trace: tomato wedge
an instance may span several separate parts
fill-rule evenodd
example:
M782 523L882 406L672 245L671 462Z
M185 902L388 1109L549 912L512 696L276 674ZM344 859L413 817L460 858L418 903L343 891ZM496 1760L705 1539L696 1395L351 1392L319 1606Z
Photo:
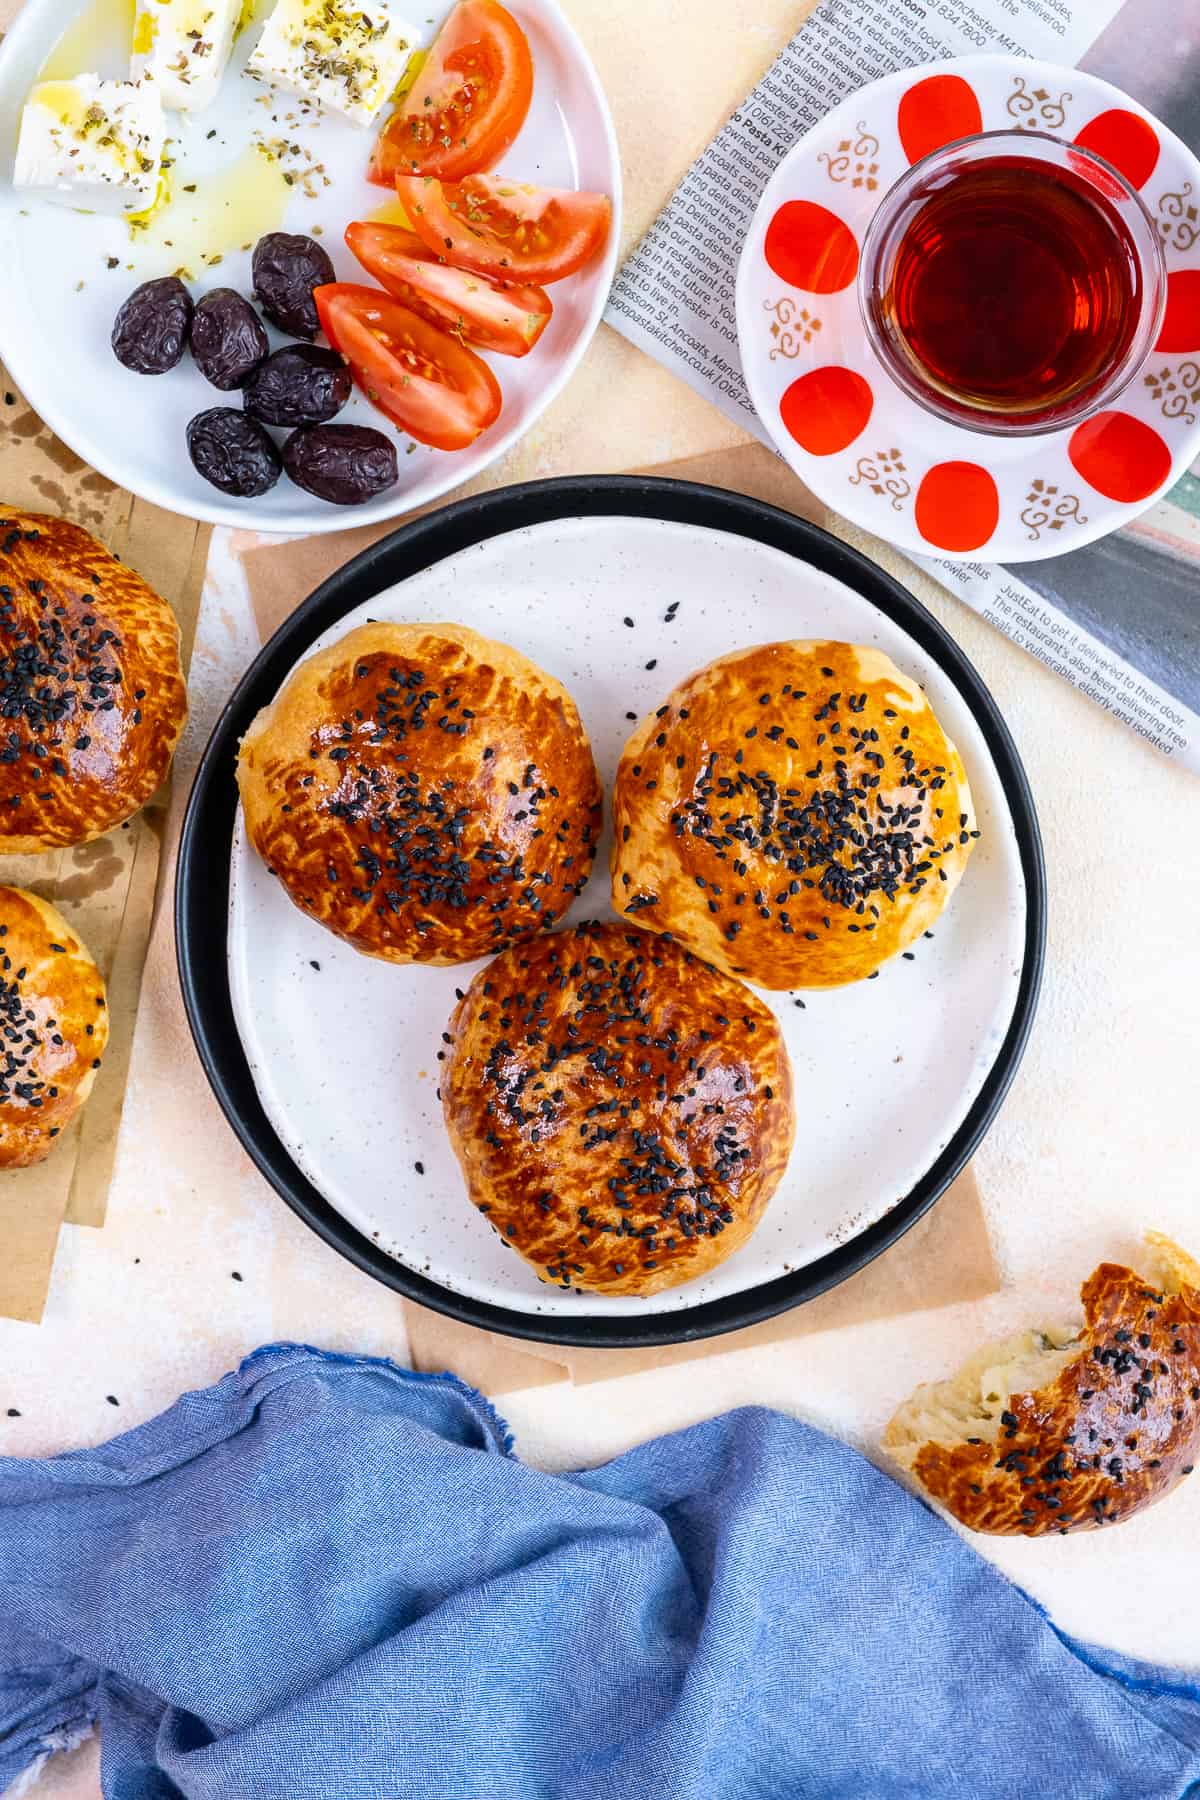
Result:
M389 187L396 173L427 174L450 180L493 167L512 145L526 117L532 96L533 66L528 42L519 24L497 0L460 0L445 22L419 72L377 141L368 173L371 180Z
M347 283L332 283L313 290L321 325L332 346L347 359L356 383L372 403L405 432L421 442L443 450L465 449L500 415L502 392L490 368L456 337L442 331L379 290Z
M365 221L352 223L345 232L345 241L356 258L387 292L415 312L472 343L505 355L524 356L537 341L553 313L550 299L539 286L501 284L472 271L457 269L445 263L415 234L393 224Z
M454 264L500 279L541 284L557 281L577 271L597 253L606 240L611 222L611 202L602 194L537 187L490 175L477 175L456 183L424 177L397 175L396 192L418 235L432 250Z

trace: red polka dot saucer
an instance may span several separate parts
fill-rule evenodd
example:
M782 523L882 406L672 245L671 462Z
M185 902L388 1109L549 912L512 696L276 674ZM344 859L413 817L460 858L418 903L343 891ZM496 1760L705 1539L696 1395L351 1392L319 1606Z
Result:
M903 71L863 88L826 116L780 163L760 202L741 255L737 287L738 342L747 386L759 417L783 456L811 490L832 509L907 551L959 560L1031 562L1076 548L1118 528L1157 499L1200 455L1200 163L1178 138L1126 94L1076 69L1004 56L977 56ZM987 131L1042 132L1084 146L1110 163L1138 191L1158 231L1167 270L1166 311L1148 361L1109 407L1060 432L998 437L941 420L907 395L878 361L862 323L857 288L860 254L868 226L890 188L911 165L943 145Z

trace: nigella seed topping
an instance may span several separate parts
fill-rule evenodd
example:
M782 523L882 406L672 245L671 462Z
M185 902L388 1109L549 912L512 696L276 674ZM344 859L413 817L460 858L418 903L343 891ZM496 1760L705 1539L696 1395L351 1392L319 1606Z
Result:
M95 614L87 609L92 596L46 605L41 580L26 583L40 603L35 610L20 607L8 586L0 590L0 807L19 808L30 793L53 810L57 793L46 786L45 763L59 780L68 778L68 765L57 751L72 742L82 751L88 748L91 734L77 730L87 716L112 710L123 678L120 660L122 645L116 633L99 625Z
M761 1136L787 1075L786 1056L772 1015L741 993L727 1012L731 983L671 940L627 927L587 925L512 947L488 968L489 983L475 982L457 1012L446 1114L453 1141L483 1143L488 1201L502 1234L515 1219L518 1244L544 1281L601 1289L635 1270L653 1272L711 1257L702 1244L757 1217L762 1178ZM554 1216L554 1195L540 1190L549 1170L587 1199L571 1206L579 1227L567 1238L543 1222ZM588 1251L586 1265L569 1260L572 1249Z
M622 779L630 774L650 794L659 786L671 797L663 821L689 883L697 874L720 877L722 868L748 880L747 898L757 884L752 920L730 915L742 902L736 889L720 902L714 887L707 909L726 946L743 933L737 961L728 964L751 979L766 979L777 954L781 971L795 976L807 966L800 955L801 945L820 942L819 927L863 939L876 931L889 935L894 949L896 926L885 922L894 908L898 922L930 885L945 887L959 871L978 833L965 806L953 806L959 828L953 833L938 825L944 794L967 797L935 720L912 698L913 722L904 724L895 705L879 706L879 698L894 695L886 667L860 684L868 653L849 647L844 668L820 664L820 679L780 681L791 646L769 646L701 672L666 706L660 731L634 739L637 763L622 766ZM633 879L625 910L641 904L635 853L626 866ZM677 698L687 697L705 720L698 734ZM868 942L852 946L859 963L871 957ZM882 935L878 962L888 953L888 935Z
M417 632L379 644L380 627L367 627L349 659L327 661L304 691L305 666L293 677L312 712L307 762L290 757L275 764L264 747L259 778L254 743L244 752L243 791L251 785L261 812L251 834L263 859L279 869L294 898L355 943L426 962L452 951L462 957L500 950L516 938L554 926L587 882L601 825L601 794L587 742L560 695L540 687L538 670L525 677L499 674L479 651ZM522 707L519 727L510 712L515 700Z
M42 1053L47 1047L45 1026L39 1019L39 1009L26 1000L22 984L28 971L20 969L12 980L0 973L0 1106L19 1105L40 1109L47 1097L47 1085L39 1073ZM0 955L0 968L9 971L12 959Z

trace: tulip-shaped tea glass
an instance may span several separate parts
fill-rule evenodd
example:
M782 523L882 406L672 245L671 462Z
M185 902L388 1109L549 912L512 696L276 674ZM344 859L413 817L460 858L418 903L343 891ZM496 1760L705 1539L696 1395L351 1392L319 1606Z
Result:
M1042 133L997 131L947 145L914 164L887 194L867 230L859 272L860 305L869 339L884 368L910 397L943 420L996 435L1026 435L1064 429L1108 405L1142 368L1159 333L1166 297L1165 267L1155 227L1141 200L1116 169L1089 151Z

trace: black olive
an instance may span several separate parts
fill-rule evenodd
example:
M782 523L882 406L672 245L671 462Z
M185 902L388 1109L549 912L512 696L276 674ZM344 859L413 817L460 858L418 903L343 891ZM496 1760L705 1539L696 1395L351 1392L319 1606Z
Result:
M289 427L323 423L340 411L349 397L352 384L349 370L336 351L313 345L291 345L273 353L253 373L243 389L243 405L252 416L270 425Z
M143 374L161 374L175 367L183 354L193 316L193 304L188 290L177 276L169 276L147 281L134 290L120 307L114 322L111 339L113 353L125 367Z
M254 310L242 296L230 288L217 288L202 297L196 306L192 321L190 338L192 355L202 374L218 389L228 390L241 386L268 354L270 346L266 331Z
M231 407L216 407L198 414L187 425L188 450L195 468L205 479L224 493L240 497L254 497L265 493L276 484L281 470L281 458L276 445L262 426L243 412Z
M283 446L283 464L293 483L319 498L341 505L354 505L370 499L394 483L398 477L398 463L394 443L377 430L360 426L334 424L303 428L292 433Z
M289 335L310 340L317 334L319 322L312 289L336 280L333 265L326 251L313 239L305 235L276 232L265 236L256 243L252 259L252 277L254 292L267 318Z

